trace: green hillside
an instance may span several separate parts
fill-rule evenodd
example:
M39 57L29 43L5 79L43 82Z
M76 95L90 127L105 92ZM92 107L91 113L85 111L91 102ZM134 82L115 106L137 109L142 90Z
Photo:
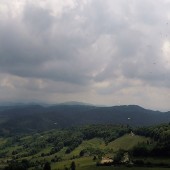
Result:
M120 149L130 149L136 145L140 142L146 142L148 139L144 137L138 136L133 136L133 137L129 134L127 134L111 142L107 145L106 145L104 140L101 138L94 138L89 140L85 140L77 147L71 152L68 154L65 153L67 147L65 147L58 152L55 153L51 155L48 155L44 157L41 156L42 153L46 154L50 152L52 148L53 147L49 145L33 156L21 156L23 155L27 153L27 150L23 151L21 146L22 142L33 143L34 137L28 136L21 138L21 143L19 142L13 145L9 146L6 147L3 151L3 152L7 152L6 156L8 157L6 158L1 158L0 161L2 162L8 159L12 159L12 153L16 151L21 151L17 154L19 158L20 156L19 160L23 159L27 159L34 162L38 161L43 163L45 157L45 160L51 162L52 158L59 157L63 160L58 162L58 161L51 164L53 169L63 169L71 164L71 161L74 159L75 160L77 165L77 169L87 169L96 167L96 161L93 161L93 157L94 155L99 156L98 154L102 154L102 156L107 155L110 153L114 153ZM84 150L88 154L82 157L79 157L80 152ZM44 139L48 137L47 133L44 137L43 135ZM37 141L39 141L41 137L37 137Z
M98 138L90 139L92 140L83 141L83 143L78 146L80 147L74 148L76 149L69 154L70 155L66 155L65 154L66 158L76 155L74 156L79 155L79 154L81 150L94 149L102 151L106 156L111 151L113 154L120 149L130 150L131 149L135 146L140 143L146 142L146 141L150 139L144 137L135 135L136 136L132 136L129 134L127 134L111 142L107 145L105 144L104 140ZM107 167L96 167L96 161L93 161L93 156L88 156L82 158L74 159L77 165L77 170L96 170L94 169L104 170L111 169L120 170L120 168ZM63 169L71 164L71 160L66 160L62 162L55 163L52 167L57 170L59 167L59 169ZM123 168L123 169L127 169L128 168ZM133 168L134 170L136 169L134 168ZM122 170L122 166L121 168ZM150 170L149 168L148 170Z
M170 160L169 156L159 157L160 156L155 157L151 154L159 151L159 153L163 152L167 154L169 153L169 144L167 136L170 127L169 123L165 125L163 125L141 129L141 128L135 130L128 126L116 125L91 125L69 129L57 129L34 134L30 135L24 135L12 137L4 137L0 138L0 169L8 165L19 164L19 165L26 161L29 166L29 170L42 170L42 168L46 162L50 162L52 170L65 170L70 167L73 160L76 165L76 170L97 169L102 170L113 169L117 170L121 168L110 166L112 167L104 167L96 166L96 163L101 161L102 157L108 157L114 160L120 152L124 154L128 152L131 160L135 163L135 166L143 166L144 170L144 166L163 167L161 166L168 167ZM166 135L162 136L159 141L153 138L152 135L160 135L166 132ZM141 135L147 131L148 131L147 135ZM132 167L134 170L139 168ZM123 165L122 169L126 169ZM162 129L166 129L163 132ZM12 170L10 169L4 169L7 170ZM147 169L149 170L153 168Z
M140 143L144 143L143 142L145 143L150 139L148 138L136 135L127 134L113 141L108 144L107 148L111 148L114 152L120 150L118 149L128 150L132 149L135 146Z

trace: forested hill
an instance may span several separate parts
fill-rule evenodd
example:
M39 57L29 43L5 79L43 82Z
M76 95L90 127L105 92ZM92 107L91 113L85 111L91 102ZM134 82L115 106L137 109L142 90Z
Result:
M35 105L28 105L8 106L4 106L0 107L0 134L6 134L14 132L33 132L53 129L59 127L63 128L64 127L76 126L80 125L93 124L128 124L132 126L142 126L151 125L170 122L170 112L163 112L148 110L141 107L135 105L123 106L103 107L99 107L88 105L66 105L62 104L62 105L47 106Z

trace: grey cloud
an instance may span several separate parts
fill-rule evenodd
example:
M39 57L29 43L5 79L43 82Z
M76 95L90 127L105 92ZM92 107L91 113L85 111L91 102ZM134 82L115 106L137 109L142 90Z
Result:
M168 23L169 7L170 3L159 0L157 2L144 0L134 1L115 0L115 1L108 0L104 1L100 0L90 0L85 3L76 0L76 5L72 8L65 8L59 16L53 14L54 11L48 7L26 2L24 7L20 16L16 17L10 17L0 23L0 73L6 73L10 75L28 79L32 86L23 85L23 89L31 91L41 89L36 81L30 81L30 79L41 80L48 82L44 90L51 95L50 90L60 94L61 96L68 93L76 94L76 88L79 94L80 90L88 92L86 94L96 94L96 100L100 96L111 93L125 91L131 88L141 89L144 85L156 88L166 89L170 87L169 75L170 71L169 65L165 66L164 52L162 49L164 42L169 41L170 31ZM131 97L133 97L132 90L129 91ZM108 85L103 85L102 83L108 83ZM136 81L141 81L137 85Z
M56 28L55 32L52 32L47 35L43 35L40 39L36 36L34 38L34 33L27 32L27 29L23 30L22 23L17 23L13 20L9 20L1 30L1 43L0 41L1 47L0 53L2 57L0 59L1 71L17 75L23 77L32 77L50 79L57 81L63 81L75 83L86 83L89 76L84 73L76 62L78 56L77 52L77 48L81 47L81 42L83 41L79 35L74 35L74 30L70 33L69 28L63 21L58 21L56 24ZM56 67L54 64L52 68L48 67L44 68L44 64L48 61L52 63L56 63ZM29 6L26 10L28 16L28 12L32 13L36 11L35 9L32 11ZM39 12L38 14L39 18L41 16ZM28 19L33 19L33 15L32 17ZM32 25L37 24L33 22ZM43 29L39 31L43 31ZM60 62L65 61L66 62ZM40 10L44 14L44 13Z
M29 27L34 31L36 31L36 35L37 34L41 32L43 32L47 30L51 27L54 21L54 19L52 15L51 15L49 10L45 9L44 9L41 7L30 4L26 4L23 15L23 20L27 25Z

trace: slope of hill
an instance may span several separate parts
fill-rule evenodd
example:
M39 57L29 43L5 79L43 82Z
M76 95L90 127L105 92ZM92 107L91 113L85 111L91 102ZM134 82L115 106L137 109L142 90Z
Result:
M47 161L51 163L52 170L69 168L72 161L75 161L77 170L98 169L104 170L109 169L122 169L126 170L126 167L97 167L95 163L103 158L108 156L113 159L122 149L124 153L129 152L131 160L134 162L138 160L143 163L137 166L143 166L142 170L143 169L148 169L143 167L151 164L154 168L152 169L158 169L155 167L170 166L169 162L170 158L165 155L162 157L159 155L149 155L157 150L154 149L159 149L159 153L165 149L161 146L165 146L167 151L169 151L167 140L166 136L162 136L161 141L157 141L154 136L153 132L163 134L161 133L165 133L160 129L166 129L166 133L170 134L169 133L170 125L166 123L165 125L155 126L146 128L151 132L149 132L150 138L142 136L136 135L129 133L134 129L127 126L123 126L92 125L79 128L57 130L53 130L40 133L36 133L31 135L23 135L19 136L9 137L0 138L0 168L5 166L9 163L14 163L16 162L21 163L23 160L28 163L30 170L35 169L42 169L42 167ZM142 133L144 129L139 128L136 132ZM138 170L139 168L135 167L130 169ZM144 150L148 155L140 155L144 153ZM109 142L108 140L108 136L112 137ZM147 149L151 149L149 154L147 150ZM133 153L137 154L137 150L139 155L135 155Z
M63 105L58 105L50 106L46 107L38 105L30 105L10 106L6 106L0 107L0 134L9 133L34 132L53 129L60 127L68 127L81 125L92 124L128 124L134 126L141 126L158 124L162 123L166 123L170 121L170 112L163 112L148 110L138 106L133 105L127 106L102 107L91 106L87 105L67 105L61 104Z
M110 126L100 125L96 126L91 126L83 127L80 129L78 128L70 130L54 130L35 134L31 135L24 135L15 137L1 138L0 141L0 163L5 165L12 160L16 160L20 161L24 159L28 160L32 166L40 165L44 163L44 160L51 162L55 168L55 164L57 161L57 167L61 167L62 170L65 163L68 165L72 159L75 159L83 164L83 166L92 165L97 164L93 160L93 156L98 157L110 153L114 154L113 148L113 144L112 142L107 145L106 142L109 135L119 139L118 137L119 133L124 131L125 133L129 131L128 127L116 126ZM121 141L125 140L125 141L130 143L133 139L136 140L135 138L127 138L126 135L120 138ZM124 143L122 142L117 149L123 148ZM139 143L145 141L142 139L138 138ZM133 141L133 146L137 145Z
M113 148L111 149L115 152L119 150L120 149L127 150L127 151L131 149L135 146L139 144L139 143L143 143L143 142L145 143L150 139L148 138L137 135L134 135L128 134L126 135L125 135L109 143L107 147L109 148Z

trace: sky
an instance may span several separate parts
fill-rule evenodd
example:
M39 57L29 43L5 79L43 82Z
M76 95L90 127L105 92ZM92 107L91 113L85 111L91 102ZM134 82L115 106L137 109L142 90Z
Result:
M136 104L146 108L162 110L170 110L170 5L170 0L66 0L0 0L0 102L32 102L59 103L67 101L77 101L101 105L123 105Z

